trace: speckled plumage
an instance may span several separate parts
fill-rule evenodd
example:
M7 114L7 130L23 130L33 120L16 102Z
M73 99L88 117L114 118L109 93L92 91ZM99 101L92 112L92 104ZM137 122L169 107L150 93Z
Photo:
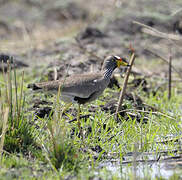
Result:
M120 60L118 56L110 56L105 59L105 60L103 64L101 72L97 73L79 74L75 74L64 79L60 80L46 82L31 84L28 85L28 88L32 88L34 90L39 90L48 91L52 93L57 93L58 91L59 86L60 86L61 94L61 99L66 102L78 102L79 104L83 104L91 101L96 99L99 95L101 95L104 90L108 85L109 84L112 73L117 66L117 61L119 61Z

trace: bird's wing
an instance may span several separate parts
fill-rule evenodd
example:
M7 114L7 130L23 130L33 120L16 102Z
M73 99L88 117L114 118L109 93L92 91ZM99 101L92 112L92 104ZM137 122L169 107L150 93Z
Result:
M94 74L85 74L73 76L70 76L67 80L66 78L65 83L62 84L61 89L62 94L76 96L82 98L87 98L96 91L97 91L103 88L102 87L100 83L102 81L103 77L101 73L98 73Z
M103 89L102 88L100 81L102 81L103 77L101 73L95 73L93 74L81 74L73 75L61 80L52 81L40 83L31 84L27 87L34 89L32 90L41 90L52 91L57 92L60 85L61 94L71 96L76 96L82 98L88 98L91 94L97 90Z

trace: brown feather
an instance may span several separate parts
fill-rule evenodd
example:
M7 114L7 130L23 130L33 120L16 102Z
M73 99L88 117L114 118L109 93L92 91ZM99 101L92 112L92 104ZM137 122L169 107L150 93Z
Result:
M73 75L61 80L51 81L39 83L32 84L27 87L34 89L32 90L41 90L55 92L55 94L58 90L59 86L60 86L62 96L63 95L72 96L76 96L82 98L87 98L93 93L97 90L98 91L103 91L107 86L109 82L109 79L108 82L103 77L103 73L92 73L88 74L81 74Z
M96 99L99 95L101 95L104 90L108 85L110 81L110 78L114 69L118 67L118 61L119 63L122 59L116 56L109 56L107 57L106 57L103 64L102 69L100 73L79 74L77 74L73 75L64 79L60 80L45 82L32 84L28 85L28 87L33 89L34 90L38 90L49 91L52 93L57 93L60 86L62 100L66 101L67 102L78 102L79 104L83 104L87 102L89 102Z

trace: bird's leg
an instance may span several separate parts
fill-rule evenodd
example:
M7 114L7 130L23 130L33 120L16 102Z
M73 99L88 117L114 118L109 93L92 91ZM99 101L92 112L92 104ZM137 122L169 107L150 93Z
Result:
M78 126L80 133L80 134L83 139L83 133L81 128L80 115L80 104L78 102L78 107L77 116L77 120Z

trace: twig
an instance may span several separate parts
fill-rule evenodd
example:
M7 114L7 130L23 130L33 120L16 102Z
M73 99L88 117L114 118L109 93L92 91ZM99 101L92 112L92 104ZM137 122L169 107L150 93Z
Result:
M174 16L182 11L182 8L181 8L177 10L170 15L173 16Z
M81 114L80 119L86 118L85 119L90 117L91 115L92 114L88 114L86 115L82 115ZM77 118L75 118L73 119L68 121L68 123L73 123L71 122L77 121Z
M169 60L169 66L168 79L168 99L172 98L171 97L171 85L172 73L171 73L172 59L171 49L170 47Z
M170 42L173 41L182 41L182 38L178 35L172 34L164 33L160 31L154 31L150 29L146 28L143 28L142 31L147 34L151 34L150 35L165 39L169 40Z
M172 40L177 41L182 41L182 39L179 35L164 33L156 29L144 24L137 21L133 21L134 24L137 24L145 28L141 31L143 31L145 33L158 37L162 38L167 39L170 41Z
M149 105L144 102L142 103L145 107L146 106L152 110L152 111L156 111L161 112L159 109L153 106Z
M159 161L160 160L158 159L162 159L160 161L160 162L166 162L164 161L174 160L178 159L181 160L181 156L179 154L178 156L170 157L164 158L166 157L162 158L161 157L160 155L160 157L156 159L143 160L143 159L136 160L136 163L154 163ZM130 161L124 161L122 162L123 166L125 164L132 164L133 161L132 160Z
M162 112L158 111L153 112L140 110L135 110L138 112L150 113L156 115L161 115L168 118L175 120L177 120L175 118L169 115Z
M130 59L129 65L130 65L128 69L127 70L124 80L122 91L121 90L120 95L117 108L116 111L116 120L118 117L118 113L121 108L121 107L123 100L127 85L131 69L134 62L135 58L136 57L134 52L133 52Z
M182 137L177 137L179 138L175 138L163 141L156 141L156 143L166 144L170 142L177 142L182 139Z
M177 159L180 160L181 160L181 156L180 154L176 156L168 157L163 156L160 154L158 158L152 159L138 159L137 158L136 163L157 163L160 159L160 162L172 161L172 160L176 161ZM133 162L133 160L124 160L123 162L122 160L122 165L128 164L132 164ZM116 154L114 157L110 157L109 162L115 163L118 162L118 159L114 159L115 156L116 158ZM175 151L170 150L172 151L167 151L167 153L171 152L175 153L179 151L177 150L173 150ZM126 156L122 157L125 158L125 157ZM139 153L138 151L137 154ZM161 153L160 151L159 153ZM133 156L133 153L132 154ZM107 158L108 160L108 157Z
M156 154L157 153L161 155L162 156L160 157L165 156L169 154L169 152L175 154L177 153L182 154L182 151L178 149L172 149L174 150L170 149L163 150L157 149L159 150L155 150L147 152L137 152L137 155L140 156L149 156L154 155L154 153ZM110 160L111 160L118 156L120 154L117 152L111 152L113 153L108 153L107 155L107 159ZM125 154L124 157L128 157L127 156L131 157L133 154L133 152L129 152ZM149 144L147 141L146 144Z
M159 58L165 62L169 64L169 61L164 57L149 49L146 49L148 52ZM172 65L171 64L172 69L178 74L181 79L182 79L182 75L181 72L180 72Z
M167 59L164 57L155 52L150 49L146 49L148 48L144 49L153 55L159 58L165 62L165 63L169 63Z
M117 114L124 112L128 112L127 113L131 111L140 112L146 113L151 114L149 113L156 115L160 115L173 120L175 120L177 119L169 115L159 111L153 111L155 112L151 111L140 110L134 109L126 109L124 110L118 111ZM108 119L114 115L112 114L108 116L107 119ZM116 115L116 113L113 114Z

